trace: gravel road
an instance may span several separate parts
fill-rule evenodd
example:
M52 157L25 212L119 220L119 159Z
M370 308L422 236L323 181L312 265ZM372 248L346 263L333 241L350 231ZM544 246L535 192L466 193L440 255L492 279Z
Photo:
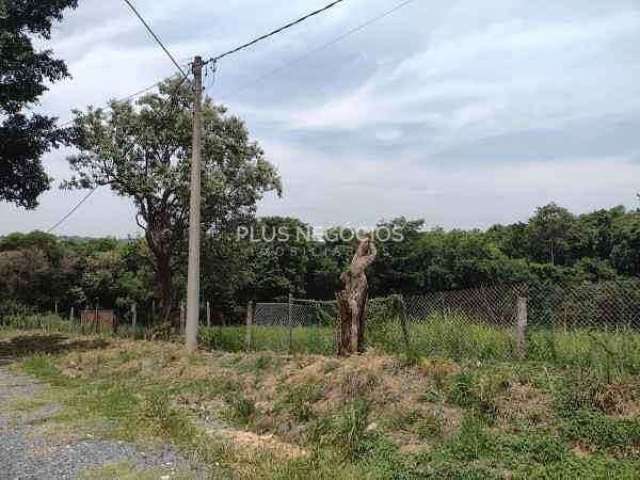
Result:
M192 472L187 461L183 459L171 448L167 447L157 450L147 450L125 442L100 440L79 436L44 436L39 426L60 409L56 404L46 405L34 412L18 415L11 412L10 403L18 398L31 398L45 387L27 376L14 373L9 369L6 360L0 363L0 480L56 480L82 478L88 478L85 470L119 464L129 464L137 471L151 470L155 474L150 477L165 480L173 479L179 471L183 476L185 471ZM194 479L202 475L190 473Z

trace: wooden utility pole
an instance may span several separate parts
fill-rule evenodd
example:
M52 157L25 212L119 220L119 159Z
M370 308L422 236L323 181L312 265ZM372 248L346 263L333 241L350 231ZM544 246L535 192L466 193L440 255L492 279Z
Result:
M186 342L186 350L191 353L197 349L197 341L199 317L200 277L200 235L201 201L201 141L202 137L201 116L202 88L202 73L203 63L201 57L196 56L193 63L194 87L193 124L192 156L190 194L189 248L186 326L185 330Z

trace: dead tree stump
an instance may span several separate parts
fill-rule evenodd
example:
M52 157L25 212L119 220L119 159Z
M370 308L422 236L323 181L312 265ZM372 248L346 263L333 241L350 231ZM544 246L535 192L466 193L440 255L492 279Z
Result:
M342 273L340 278L344 289L336 293L338 312L337 356L346 356L364 351L364 338L366 322L368 295L368 284L365 272L366 268L374 262L377 252L373 239L366 238L360 242L348 269Z

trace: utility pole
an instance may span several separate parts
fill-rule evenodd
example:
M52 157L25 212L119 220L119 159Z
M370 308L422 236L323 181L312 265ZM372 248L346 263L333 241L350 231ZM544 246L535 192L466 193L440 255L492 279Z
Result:
M194 77L193 131L190 197L189 246L186 326L185 330L186 342L186 350L190 353L195 351L197 347L197 341L199 317L200 277L200 235L201 201L201 128L202 76L203 63L201 56L195 56L192 69Z

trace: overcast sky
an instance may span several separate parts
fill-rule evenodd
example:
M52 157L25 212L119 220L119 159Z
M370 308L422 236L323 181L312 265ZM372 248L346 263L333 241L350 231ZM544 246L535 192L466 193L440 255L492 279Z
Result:
M242 117L282 175L285 187L283 199L268 197L259 206L260 215L291 215L318 226L345 224L361 226L402 215L446 227L481 227L526 219L536 207L554 200L577 213L621 204L636 208L640 177L640 0L483 0L417 0L325 49L314 50L399 4L402 0L347 0L326 13L220 63L214 86L209 75L207 93ZM85 0L57 26L49 46L68 63L73 78L53 86L38 108L68 121L71 109L103 104L107 99L128 95L173 72L172 65L121 0ZM220 3L207 0L135 0L135 4L179 59L216 54L325 4L329 0L228 0ZM104 190L97 193L58 230L63 234L124 236L137 233L131 203ZM42 196L40 207L31 213L0 203L0 234L49 228L85 194L54 189ZM57 184L69 174L63 150L46 155L45 165Z

